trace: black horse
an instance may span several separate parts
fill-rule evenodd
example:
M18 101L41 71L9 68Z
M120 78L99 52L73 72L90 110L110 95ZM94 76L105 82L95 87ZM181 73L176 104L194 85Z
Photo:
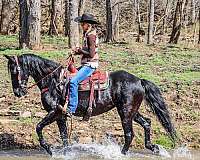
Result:
M96 104L92 111L92 116L96 116L111 110L116 107L121 119L122 125L124 132L125 143L121 152L125 155L128 150L134 136L132 124L133 120L139 124L144 128L145 138L145 147L154 152L159 152L159 149L157 145L151 143L150 137L151 121L150 119L142 116L138 110L144 98L160 122L174 142L176 138L176 133L172 123L167 109L159 89L156 85L149 81L137 77L125 71L116 71L109 74L109 87L105 90L101 91L101 103L96 102ZM51 148L44 139L42 132L44 127L56 121L62 138L64 147L68 146L67 134L66 117L59 108L59 104L63 106L65 102L65 98L59 94L54 84L60 84L60 74L64 68L59 64L32 54L26 54L19 56L5 56L8 60L8 69L11 74L12 85L15 96L20 97L24 96L27 92L27 84L29 76L33 77L41 92L41 97L42 103L46 111L49 113L37 124L36 131L38 135L40 144L51 156L52 154ZM79 94L79 101L77 110L74 116L84 116L87 111L89 100L89 91L81 91ZM50 88L45 92L41 91L47 87Z

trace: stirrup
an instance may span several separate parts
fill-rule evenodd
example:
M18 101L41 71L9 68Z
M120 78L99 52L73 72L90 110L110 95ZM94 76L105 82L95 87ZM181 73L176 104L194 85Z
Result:
M61 113L70 118L72 117L72 114L69 108L68 109L68 104L67 103L63 106L59 105L59 109L63 112Z
M88 108L86 113L83 117L82 121L89 121L92 114L92 109L90 108Z

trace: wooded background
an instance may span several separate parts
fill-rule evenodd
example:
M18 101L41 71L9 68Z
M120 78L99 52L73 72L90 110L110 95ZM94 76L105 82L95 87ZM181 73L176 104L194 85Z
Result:
M65 44L71 47L78 46L81 35L80 28L77 23L72 20L76 17L86 12L94 14L101 24L97 26L99 35L101 41L108 42L128 42L130 39L142 43L152 44L161 43L173 43L175 44L181 41L194 44L200 43L200 0L18 0L20 1L12 0L0 0L0 34L6 35L13 34L19 34L19 48L39 49L41 46L41 35L60 36L65 36L69 37L69 44Z

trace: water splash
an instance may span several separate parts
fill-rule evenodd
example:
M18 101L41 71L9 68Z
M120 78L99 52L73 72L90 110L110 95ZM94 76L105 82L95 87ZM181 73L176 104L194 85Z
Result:
M173 159L177 159L178 158L183 159L187 160L185 159L192 160L193 159L192 155L190 151L187 146L188 145L183 145L185 146L182 146L178 148L175 150L174 149L173 155Z
M180 147L173 151L168 151L163 147L160 145L158 145L159 149L159 156L154 155L146 153L146 152L143 153L129 152L126 156L121 154L121 150L120 146L111 138L109 137L101 144L96 143L84 144L74 143L70 148L70 152L68 152L65 156L63 155L64 149L58 151L54 150L53 159L72 160L86 160L84 159L91 160L132 160L133 158L138 160L147 159L156 160L160 159L169 160L194 160L191 153L187 147L188 146L184 146Z
M171 158L171 155L169 153L163 146L159 145L158 144L159 150L159 154L161 157L170 158Z
M102 144L93 143L87 144L82 144L76 143L71 146L71 151L66 153L68 154L66 156L62 155L64 149L58 151L54 150L53 157L54 158L60 158L65 160L72 159L84 159L84 157L93 157L93 159L106 159L113 160L124 159L125 156L121 154L121 150L119 145L114 142L111 138L106 138Z

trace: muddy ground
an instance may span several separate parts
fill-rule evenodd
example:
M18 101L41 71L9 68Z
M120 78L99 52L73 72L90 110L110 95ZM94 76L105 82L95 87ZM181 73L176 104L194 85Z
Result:
M180 140L176 145L186 144L191 148L200 148L200 123L199 125L200 117L200 54L199 49L190 48L184 49L184 46L179 46L176 50L163 46L144 47L137 44L133 45L126 45L122 46L118 44L112 45L103 44L101 47L101 65L104 70L115 71L113 70L124 69L140 77L153 81L160 87L169 109L172 119ZM7 71L7 60L2 56L0 56L0 142L0 149L29 148L38 148L39 146L35 129L36 125L46 113L43 108L40 101L40 94L37 88L32 89L25 97L19 98L15 97L12 92L11 84L9 75ZM96 142L101 143L109 134L117 143L122 144L124 140L120 119L115 109L114 110L99 116L91 118L89 122L82 122L80 118L73 118L73 129L71 138L71 142L77 141L81 143L87 143ZM173 144L167 136L161 125L160 125L150 109L144 102L140 109L140 112L152 119L152 138L153 142L163 145L167 148L171 148ZM52 124L44 129L43 133L48 142L54 146L60 146L61 142L56 124ZM144 148L144 137L143 130L138 124L134 123L134 127L135 137L131 147L138 148ZM53 59L62 63L62 64L66 64L61 50L57 57L50 56L54 51L58 52L54 47L54 50L50 50L36 51L36 53L48 58ZM7 49L1 44L1 54L21 54L15 47ZM165 59L165 56L169 56L170 59ZM154 57L155 51L157 55ZM149 60L152 62L148 64ZM177 57L178 54L181 58Z

